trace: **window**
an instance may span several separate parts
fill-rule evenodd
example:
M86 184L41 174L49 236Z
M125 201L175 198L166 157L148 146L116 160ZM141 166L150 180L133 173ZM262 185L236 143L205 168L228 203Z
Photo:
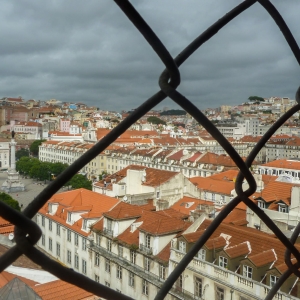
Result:
M150 249L150 243L151 239L150 235L145 235L145 247L149 249Z
M219 257L219 266L225 268L227 268L227 264L228 262L227 258L220 256Z
M59 237L60 235L60 226L58 223L56 229L57 229L56 232Z
M201 278L195 277L194 287L195 289L194 294L195 292L195 296L200 297L202 297L202 280Z
M274 276L275 275L270 275L270 286L273 287L276 283L278 281L278 277Z
M98 284L100 281L100 277L99 276L95 274L95 280Z
M68 211L67 220L70 224L71 222L71 213L69 212Z
M179 251L185 253L186 253L186 243L183 241L179 241Z
M278 209L279 212L287 213L288 211L288 209L286 205L284 204L279 204Z
M42 245L45 246L45 236L46 235L42 234Z
M118 245L118 255L121 257L123 257L123 246L122 245Z
M110 253L111 252L111 248L112 244L111 246L112 243L110 239L107 239L107 249Z
M135 263L134 264L136 263L136 252L132 250L130 250L130 259L131 263Z
M156 199L159 199L160 195L160 192L158 190L156 193Z
M146 280L142 280L142 293L147 296L148 296L148 289L149 291L148 282Z
M216 289L216 300L224 300L225 298L225 292L223 288L217 286Z
M251 279L252 279L252 276L253 268L246 265L244 265L243 268L243 276L248 278Z
M58 243L56 243L56 254L59 258L60 256L60 244Z
M177 282L177 287L181 289L183 288L183 275L181 274L178 279Z
M101 236L100 235L96 235L96 245L99 246L100 246Z
M68 228L67 233L67 241L71 242L71 232Z
M166 267L162 265L160 265L159 268L159 277L164 280L166 279Z
M117 268L117 272L116 276L118 279L122 279L122 267L118 265Z
M134 273L130 272L129 273L129 283L128 281L129 286L134 287L135 283L135 277Z
M49 238L49 250L52 251L52 240L53 239Z
M67 263L71 264L71 251L69 250L67 250Z
M105 286L110 287L110 283L109 283L105 281Z
M42 216L42 225L44 228L45 224L45 218L46 217Z
M86 251L86 239L84 238L82 238L82 250Z
M95 265L98 266L100 265L100 257L99 253L95 253Z
M74 236L74 240L75 246L78 246L79 244L79 240L78 242L79 238L79 237L77 233L75 233Z
M110 273L110 260L106 259L105 260L105 271L109 273Z
M49 231L52 231L52 220L49 220Z
M75 269L79 269L79 258L77 254L75 254L74 259L74 265Z
M198 258L205 261L206 257L206 250L204 249L200 249L198 253Z
M215 202L215 195L216 194L212 193L212 201Z
M82 260L82 273L85 274L86 274L86 268L87 264L85 260L83 258Z
M85 218L83 221L83 230L87 230L87 221Z
M263 208L265 208L265 203L262 201L258 200L258 204L257 202L258 206L258 207Z
M144 260L144 268L146 271L150 271L150 259L147 257L145 257Z

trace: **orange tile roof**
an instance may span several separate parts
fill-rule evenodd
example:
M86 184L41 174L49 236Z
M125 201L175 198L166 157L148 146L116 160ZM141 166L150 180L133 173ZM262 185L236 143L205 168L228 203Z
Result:
M283 159L279 160L276 160L269 162L265 164L260 165L262 166L267 167L281 168L284 169L289 169L300 170L300 161L294 161Z
M80 189L74 190L56 194L50 198L50 199L38 212L53 220L81 234L82 235L87 236L89 233L81 230L82 226L82 218L80 219L72 225L66 222L67 218L67 211L76 208L74 211L80 211L85 212L82 217L91 219L100 218L102 214L108 211L117 205L120 201L115 198L109 197L105 195L94 192L82 188ZM59 205L55 214L53 215L48 214L48 203L58 203Z
M281 200L287 204L288 205L290 205L291 199L291 191L293 186L300 186L295 184L290 183L275 181L271 181L266 185L262 191L262 192L255 194L257 195L255 199L262 198L264 201L269 202L277 201Z
M244 256L250 253L251 251L251 249L249 249L250 244L249 246L248 242L242 242L242 243L229 247L225 249L224 250L224 251L229 257L234 258L241 256Z
M59 299L68 300L76 300L87 299L93 296L93 294L82 289L76 286L61 280L57 280L55 281L54 281L34 286L31 288L44 300L55 300Z
M189 179L190 181L200 189L206 191L228 195L231 195L231 192L234 188L235 184L234 182L217 180L212 179L209 177L194 177Z
M223 221L225 223L229 223L238 225L239 222L239 226L240 225L244 224L245 225L248 223L246 219L246 210L244 209L234 208L227 216Z
M274 266L278 266L284 262L284 258L286 247L274 236L255 229L247 227L230 225L230 224L221 223L211 236L205 245L205 246L209 245L212 250L215 244L215 249L217 244L212 241L216 238L221 237L221 234L230 236L228 248L233 246L238 245L244 242L249 242L251 252L250 256L254 256L255 261L255 255L270 250L270 248L274 249L277 259ZM211 223L213 221L205 220L199 227L196 232L183 235L186 240L193 243L199 238ZM264 254L265 261L263 261L261 256L256 263L260 264L269 263L269 258ZM296 248L300 249L300 244L295 244ZM271 256L273 260L274 256Z
M271 250L264 251L260 253L253 255L251 255L248 257L251 262L258 267L264 266L264 265L273 263L274 262L277 260L277 257L273 250L269 249ZM269 246L272 247L272 245Z
M212 201L208 201L194 198L185 196L184 197L176 202L170 207L173 209L185 214L189 215L191 211L192 211L198 208L199 205L203 205L214 206L214 204Z
M37 284L38 284L38 282L31 280L21 276L10 273L6 271L2 271L0 274L0 288L1 288L13 279L17 277L17 278L21 280L28 285L32 287L33 286Z

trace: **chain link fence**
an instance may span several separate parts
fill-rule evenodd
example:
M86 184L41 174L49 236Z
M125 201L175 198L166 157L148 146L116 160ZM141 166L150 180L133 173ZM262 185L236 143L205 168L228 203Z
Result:
M16 226L15 233L16 245L7 251L0 259L0 270L2 271L24 253L29 258L44 269L63 280L78 286L98 296L109 299L130 299L130 298L92 280L54 261L34 247L41 236L41 230L32 219L42 206L74 175L107 147L147 112L163 101L167 96L171 99L198 121L219 143L234 161L240 170L235 185L237 195L214 220L209 227L195 244L192 249L188 252L163 284L155 299L163 299L172 288L177 279L218 226L233 209L242 201L270 228L286 248L285 259L288 269L270 290L265 299L272 299L286 279L292 274L300 277L300 254L294 244L300 232L300 224L295 229L292 236L289 240L265 213L248 198L256 191L256 183L249 169L256 156L265 144L281 125L300 109L300 87L296 93L297 104L280 118L273 125L257 144L244 162L229 142L194 104L176 90L180 83L180 75L179 66L185 62L191 55L228 23L257 2L265 9L274 20L281 31L295 56L296 60L300 65L300 50L294 38L282 17L270 1L266 0L245 0L230 11L201 34L184 49L177 57L173 58L160 40L131 4L126 0L113 0L119 7L151 46L164 64L166 68L159 77L159 91L148 99L92 148L71 165L39 194L22 213L15 211L0 201L0 215ZM242 191L242 183L245 178L249 185L248 190ZM296 263L291 263L291 254L296 258Z

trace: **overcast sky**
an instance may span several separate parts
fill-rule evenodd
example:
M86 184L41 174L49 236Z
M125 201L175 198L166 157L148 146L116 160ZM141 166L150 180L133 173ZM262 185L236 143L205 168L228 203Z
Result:
M82 102L107 110L118 110L135 108L158 90L158 78L164 67L151 48L112 0L50 0L46 1L26 0L3 0L1 4L0 17L0 97L14 97L21 96L26 99L46 100L52 98L63 101ZM222 104L234 105L244 102L251 94L264 97L279 96L287 96L293 99L300 82L300 68L277 26L260 4L255 4L223 29L202 47L180 67L182 83L178 89L201 109L209 107L217 107ZM164 43L174 57L203 31L236 5L243 1L235 0L133 0L132 3ZM300 0L271 0L286 21L299 45L300 43ZM177 107L170 100L162 103L158 108L166 106L172 108Z

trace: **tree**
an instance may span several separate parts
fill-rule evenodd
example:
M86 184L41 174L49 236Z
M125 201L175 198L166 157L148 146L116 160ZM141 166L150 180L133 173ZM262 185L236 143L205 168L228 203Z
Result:
M107 171L102 171L102 172L99 176L99 180L103 180L108 174Z
M84 188L90 190L92 190L92 181L88 180L85 176L80 174L76 174L64 185L69 186L70 186L74 189Z
M20 150L16 151L16 155L15 155L17 160L18 160L22 157L29 157L29 153L30 154L28 149L22 148Z
M257 96L250 96L248 99L248 100L253 101L262 101L263 103L264 99L264 98Z
M39 146L45 141L47 140L37 140L33 142L30 147L30 151L34 156L38 156L39 150Z
M148 122L154 124L158 124L156 125L161 124L166 125L166 122L157 117L153 116L149 117L147 119Z
M21 210L20 205L19 207L19 202L11 197L11 196L3 192L1 192L0 195L0 201L4 202L4 203L13 208L19 211Z

